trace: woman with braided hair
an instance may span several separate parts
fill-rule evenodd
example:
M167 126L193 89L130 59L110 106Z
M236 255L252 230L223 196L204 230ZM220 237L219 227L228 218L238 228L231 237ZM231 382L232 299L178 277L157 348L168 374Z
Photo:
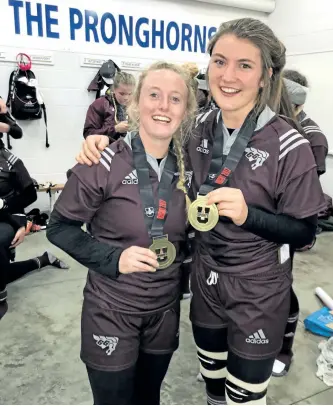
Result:
M104 96L100 97L91 104L88 109L84 126L83 134L85 138L90 135L95 135L97 134L109 136L110 143L121 137L125 136L129 128L128 121L127 107L130 102L135 85L135 79L133 75L122 71L116 73L113 84L109 89Z
M153 65L142 74L128 112L133 128L126 136L104 149L96 166L78 165L74 167L65 187L57 201L47 229L47 237L53 243L89 269L83 302L81 358L86 365L95 404L160 404L160 388L173 353L177 349L179 338L180 288L180 268L184 258L182 246L186 239L187 208L190 204L185 186L185 169L182 148L186 138L190 134L196 108L195 96L189 77L177 66L161 62ZM89 234L80 229L83 223L89 224Z

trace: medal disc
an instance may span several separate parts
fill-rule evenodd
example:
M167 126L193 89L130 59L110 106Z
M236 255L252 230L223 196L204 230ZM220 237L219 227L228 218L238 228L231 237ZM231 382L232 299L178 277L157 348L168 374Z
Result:
M171 265L174 261L176 257L176 249L174 245L169 241L167 236L165 236L161 237L153 238L153 244L148 248L152 251L156 253L159 265L158 269L164 269Z
M188 217L190 222L193 227L199 231L203 232L207 232L215 227L219 220L219 216L217 207L215 204L207 205L207 196L200 196L190 205Z

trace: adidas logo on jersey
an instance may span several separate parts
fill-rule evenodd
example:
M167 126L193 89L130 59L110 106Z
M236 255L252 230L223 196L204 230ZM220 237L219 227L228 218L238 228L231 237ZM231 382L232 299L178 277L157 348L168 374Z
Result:
M196 149L197 151L205 154L209 154L208 144L208 140L207 139L203 139L200 145Z
M137 174L136 170L133 170L130 174L126 176L122 182L122 184L130 185L134 184L138 184L138 181Z
M262 329L261 329L254 333L254 334L249 336L245 341L247 342L245 343L258 344L268 344L269 342L269 341L266 337Z

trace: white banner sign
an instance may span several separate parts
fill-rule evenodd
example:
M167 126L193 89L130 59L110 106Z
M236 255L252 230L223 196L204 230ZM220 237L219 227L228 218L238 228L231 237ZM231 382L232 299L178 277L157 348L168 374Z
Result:
M4 46L52 50L62 50L76 52L83 54L120 55L134 58L147 57L151 59L164 58L182 60L199 60L205 58L208 41L216 31L218 26L221 22L221 17L217 15L201 12L192 13L197 7L165 1L143 0L121 0L107 1L97 0L93 2L86 0L71 0L67 1L57 0L22 1L18 0L0 0L0 39L5 41ZM141 69L134 65L125 67L129 69Z

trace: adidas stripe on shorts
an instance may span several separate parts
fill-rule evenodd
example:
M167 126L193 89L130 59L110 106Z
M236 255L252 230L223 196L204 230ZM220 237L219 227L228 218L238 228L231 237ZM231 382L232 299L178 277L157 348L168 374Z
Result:
M290 296L290 289L292 281L291 272L286 272L264 275L260 275L248 279L234 276L230 274L218 273L205 268L197 257L191 275L191 290L193 294L190 315L192 323L201 327L212 328L228 328L228 349L243 358L252 359L264 359L276 356L280 351L289 312Z

